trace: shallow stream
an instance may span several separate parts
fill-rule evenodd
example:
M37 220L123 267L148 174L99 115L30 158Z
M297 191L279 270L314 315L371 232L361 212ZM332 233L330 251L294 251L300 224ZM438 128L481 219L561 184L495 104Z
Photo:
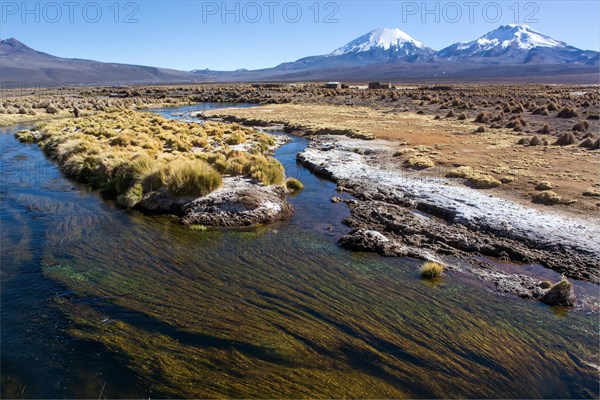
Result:
M164 217L152 217L120 209L110 200L62 176L55 164L47 159L36 145L20 144L13 135L20 127L0 128L1 326L1 398L261 397L450 398L557 398L598 396L598 314L551 308L536 302L503 295L465 283L451 273L433 284L420 280L417 261L348 252L338 247L336 240L348 230L340 221L349 214L346 205L330 203L336 185L319 179L295 163L295 157L306 145L306 139L295 137L275 153L290 175L303 181L305 189L290 199L297 211L291 220L255 229L226 229L192 230ZM153 110L162 114L183 113L220 105L205 104L177 109Z

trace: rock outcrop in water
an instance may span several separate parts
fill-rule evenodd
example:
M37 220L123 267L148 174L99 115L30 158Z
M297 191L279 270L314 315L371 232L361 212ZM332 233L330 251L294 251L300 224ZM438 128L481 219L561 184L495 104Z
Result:
M541 301L549 305L556 306L574 306L576 301L572 283L568 282L566 279L559 282L550 288L544 295L541 299Z
M184 215L182 222L189 225L193 224L211 226L250 226L269 223L289 218L293 213L293 207L286 199L286 190L281 186L261 186L251 183L249 179L238 177L224 178L224 184L222 188L206 196L196 199L184 207Z
M141 210L154 214L172 214L178 216L181 223L185 225L199 225L221 227L246 227L259 225L287 219L293 215L294 211L293 207L286 199L287 192L285 187L278 185L266 186L258 184L249 178L241 177L224 177L223 186L208 195L195 198L176 198L163 191L158 191L143 199L138 206Z

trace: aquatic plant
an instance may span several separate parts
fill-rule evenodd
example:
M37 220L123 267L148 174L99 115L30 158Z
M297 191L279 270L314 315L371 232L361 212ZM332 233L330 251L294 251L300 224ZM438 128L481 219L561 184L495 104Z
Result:
M441 277L442 273L443 273L444 267L443 265L435 262L426 262L422 265L421 270L421 276L426 279L432 279Z
M293 192L296 191L300 190L304 188L304 185L297 179L293 178L289 178L286 182L286 184L287 188Z

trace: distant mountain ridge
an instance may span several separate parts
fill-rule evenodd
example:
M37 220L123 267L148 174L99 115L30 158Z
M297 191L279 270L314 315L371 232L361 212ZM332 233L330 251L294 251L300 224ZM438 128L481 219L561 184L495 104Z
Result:
M292 62L279 65L274 69L285 70L350 66L362 66L379 63L420 63L463 61L480 64L522 64L526 63L549 64L574 63L592 65L599 52L581 50L536 31L526 25L504 25L470 42L456 43L437 52L399 29L379 28L367 33L326 55L308 57Z
M0 88L42 87L56 85L117 85L198 82L204 80L202 74L194 74L189 72L146 66L99 62L89 60L61 58L32 49L14 38L0 40Z
M13 38L0 41L0 84L4 87L66 84L81 85L186 83L207 82L294 81L352 80L357 81L379 80L436 81L515 81L549 83L586 83L598 84L600 75L599 67L600 52L588 50L582 50L536 31L526 25L504 25L474 40L451 45L439 51L434 50L397 28L380 28L373 30L326 54L302 58L296 61L283 63L275 67L257 70L215 71L200 69L189 72L143 66L61 58L32 49Z

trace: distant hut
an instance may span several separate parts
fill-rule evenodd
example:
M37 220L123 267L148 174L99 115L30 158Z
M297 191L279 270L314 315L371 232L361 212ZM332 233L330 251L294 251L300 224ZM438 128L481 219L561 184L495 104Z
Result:
M372 82L368 84L369 89L391 89L393 88L391 83L386 84L382 84L378 82Z
M342 84L339 82L329 82L324 85L324 88L329 89L340 89L342 88Z
M279 88L283 87L283 84L279 83L260 83L256 84L252 84L253 89L254 88L265 89L272 89Z

